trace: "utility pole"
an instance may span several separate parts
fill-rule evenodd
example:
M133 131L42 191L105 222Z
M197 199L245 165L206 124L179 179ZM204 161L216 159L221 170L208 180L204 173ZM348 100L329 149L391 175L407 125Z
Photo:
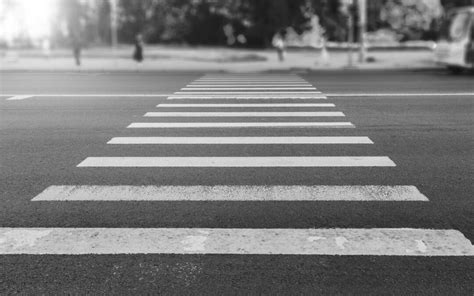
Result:
M347 13L348 21L348 68L352 68L354 66L353 55L353 50L352 46L354 42L354 1L356 0L349 0L348 3L348 15Z
M351 69L354 65L353 52L353 48L352 48L354 41L354 12L355 4L357 0L341 0L340 13L341 13L346 16L347 20L347 37L346 41L347 41L348 63L347 67Z
M367 0L358 0L358 6L359 20L358 24L359 40L359 61L360 63L364 63L366 59L366 51L367 53L366 45L366 41L367 19Z
M117 39L118 19L117 4L117 0L110 0L110 19L111 25L110 23L111 29L111 40L112 52L115 65L117 62L116 58L117 44Z

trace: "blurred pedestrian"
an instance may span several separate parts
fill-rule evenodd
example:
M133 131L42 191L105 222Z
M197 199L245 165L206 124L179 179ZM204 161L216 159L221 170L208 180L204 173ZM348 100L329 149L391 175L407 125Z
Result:
M72 41L72 45L74 58L77 66L80 66L81 64L81 51L82 47L80 37L76 36L73 36Z
M135 46L133 55L133 59L138 63L141 63L143 60L144 59L143 54L143 44L144 44L142 35L138 33L135 39Z
M272 41L272 45L276 48L279 61L281 62L284 61L286 53L285 50L286 45L285 44L285 32L283 29L275 34Z

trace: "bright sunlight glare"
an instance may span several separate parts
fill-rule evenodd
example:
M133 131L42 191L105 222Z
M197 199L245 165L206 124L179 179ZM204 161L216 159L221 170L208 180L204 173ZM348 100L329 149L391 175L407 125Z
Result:
M7 40L12 40L19 36L27 36L32 39L46 38L50 36L51 32L52 21L55 16L57 5L57 0L0 0L0 36Z

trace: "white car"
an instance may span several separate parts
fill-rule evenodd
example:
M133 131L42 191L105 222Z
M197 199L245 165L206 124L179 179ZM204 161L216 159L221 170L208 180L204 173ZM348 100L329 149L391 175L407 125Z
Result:
M465 69L474 69L474 6L455 9L449 12L441 34L441 36L436 45L435 51L435 59L437 63L444 65L450 70L455 73L459 73Z

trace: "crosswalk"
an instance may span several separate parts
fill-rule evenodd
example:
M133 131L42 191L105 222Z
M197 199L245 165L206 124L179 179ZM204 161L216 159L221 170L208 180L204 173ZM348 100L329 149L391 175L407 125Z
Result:
M132 122L126 127L137 136L114 137L104 144L113 149L119 145L123 148L141 145L148 147L155 145L205 145L209 147L232 147L244 145L278 145L291 146L296 150L303 145L313 145L317 147L337 145L351 147L377 144L366 135L358 135L356 126L350 121L341 121L347 114L337 110L335 103L325 103L327 97L314 86L297 75L285 74L214 74L201 77L170 96L167 101L156 106L156 110L147 110L141 121ZM0 228L0 254L74 255L83 254L159 254L290 255L443 256L474 256L474 246L460 231L452 229L393 228L320 228L312 229L290 228L96 228L31 228ZM212 186L164 185L133 186L128 184L120 185L55 185L50 186L33 198L31 202L152 202L156 201L177 202L312 202L429 202L429 198L412 185L364 184L330 185L267 185L263 186L221 185ZM229 156L161 155L146 156L128 155L90 155L77 164L77 170L101 168L112 170L119 168L131 168L135 169L184 168L210 169L217 168L250 168L254 169L277 168L325 169L330 168L360 169L378 168L389 170L398 165L387 155L329 155L325 156L279 155L246 155ZM278 130L283 136L222 135L183 137L178 132L187 129L192 131L211 130L238 130L245 134L247 130L257 129L263 132ZM165 128L171 136L142 136L141 131ZM287 133L288 128L309 130L312 136L304 136ZM330 134L337 129L347 129L354 133L348 137Z

